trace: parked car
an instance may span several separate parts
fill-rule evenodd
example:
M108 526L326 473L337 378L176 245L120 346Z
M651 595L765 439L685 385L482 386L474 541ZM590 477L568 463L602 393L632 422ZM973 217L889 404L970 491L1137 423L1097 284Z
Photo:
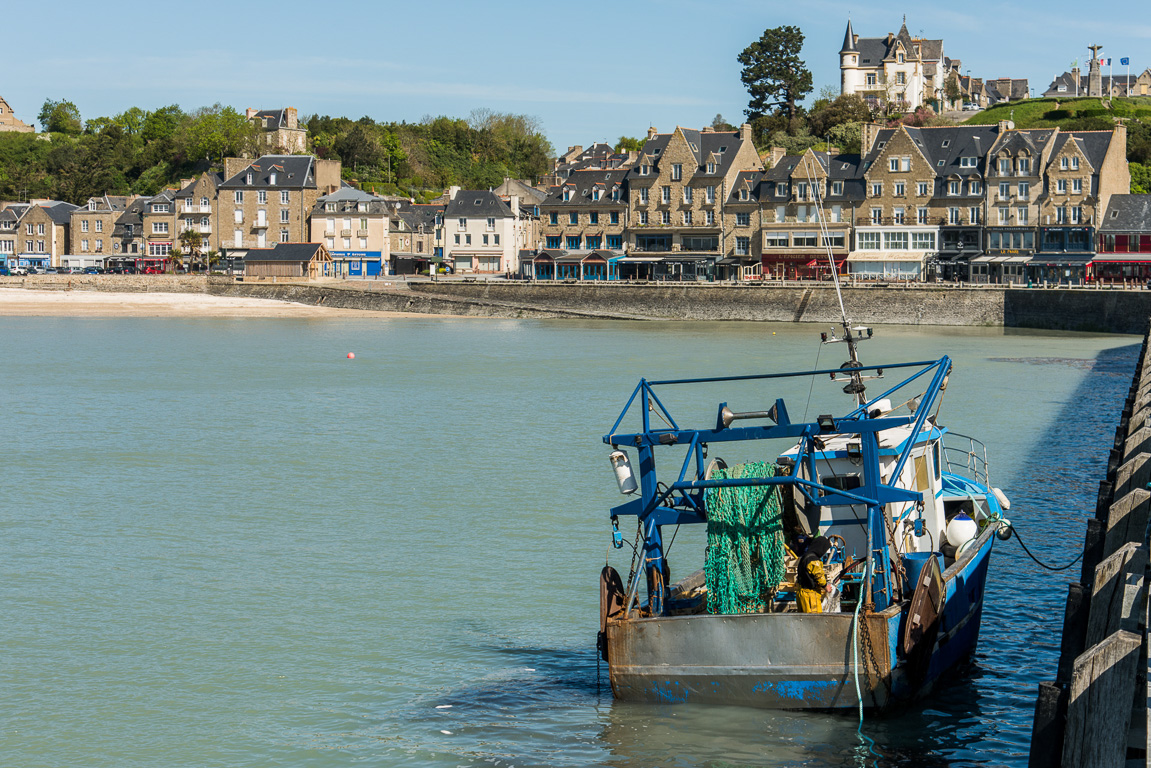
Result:
M963 111L976 111L980 110L979 105L973 102L964 102L962 107Z
M9 268L0 266L0 276L10 276L11 272Z
M27 269L27 274L29 275L44 274L44 269L34 266L28 266Z
M82 270L82 273L92 275L102 274L104 271L96 267L87 267Z
M25 276L29 274L28 269L25 267L18 266L11 268L11 274L17 276Z
M144 274L163 274L163 269L156 267L146 267L143 271Z
M54 267L49 267L44 270L44 274L61 274L60 270Z

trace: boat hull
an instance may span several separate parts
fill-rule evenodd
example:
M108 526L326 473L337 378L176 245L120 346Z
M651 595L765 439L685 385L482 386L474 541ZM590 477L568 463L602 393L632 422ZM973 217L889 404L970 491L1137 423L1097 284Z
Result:
M619 699L666 703L718 703L782 709L830 709L857 708L861 697L866 708L879 709L926 694L941 677L970 657L977 645L989 556L995 539L991 526L962 558L944 572L945 598L940 628L926 670L918 679L911 679L897 649L907 604L896 605L883 612L859 617L866 626L861 635L870 639L870 677L865 669L865 643L858 648L858 668L854 659L853 615L848 613L822 614L779 613L773 614L701 615L613 620L607 626L609 671L613 692Z

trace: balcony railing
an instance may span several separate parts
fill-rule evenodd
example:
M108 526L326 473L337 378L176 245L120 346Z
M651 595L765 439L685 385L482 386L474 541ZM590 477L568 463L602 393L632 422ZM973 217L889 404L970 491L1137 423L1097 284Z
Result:
M876 219L869 217L857 217L856 222L857 226L937 226L947 224L946 218L942 217L934 218L930 218L925 221L920 221L912 217L907 217L900 221L896 221L894 217L883 217Z
M190 204L186 204L180 209L180 213L211 213L211 205Z

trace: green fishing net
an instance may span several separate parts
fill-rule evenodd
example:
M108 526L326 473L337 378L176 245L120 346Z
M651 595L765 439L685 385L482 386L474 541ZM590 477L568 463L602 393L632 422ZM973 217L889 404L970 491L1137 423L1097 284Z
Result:
M708 543L705 570L709 612L715 614L736 614L762 611L785 574L784 540L779 485L712 488L705 491L705 504L708 517L707 538ZM764 478L775 476L775 466L768 462L754 462L716 470L709 479Z

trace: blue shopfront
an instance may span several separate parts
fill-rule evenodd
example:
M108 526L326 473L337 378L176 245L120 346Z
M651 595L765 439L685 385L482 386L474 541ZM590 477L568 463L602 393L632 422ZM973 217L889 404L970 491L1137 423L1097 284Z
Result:
M383 260L381 251L363 251L349 252L333 251L331 255L335 264L337 276L360 277L370 277L379 276L382 272L382 266Z
M564 251L546 250L539 253L531 262L532 267L531 276L538 280L614 281L619 279L618 265L624 254L605 250L580 253L571 253Z
M17 255L11 255L7 257L5 266L10 268L19 267L30 267L45 268L51 265L51 258L49 254L29 253L24 253Z

